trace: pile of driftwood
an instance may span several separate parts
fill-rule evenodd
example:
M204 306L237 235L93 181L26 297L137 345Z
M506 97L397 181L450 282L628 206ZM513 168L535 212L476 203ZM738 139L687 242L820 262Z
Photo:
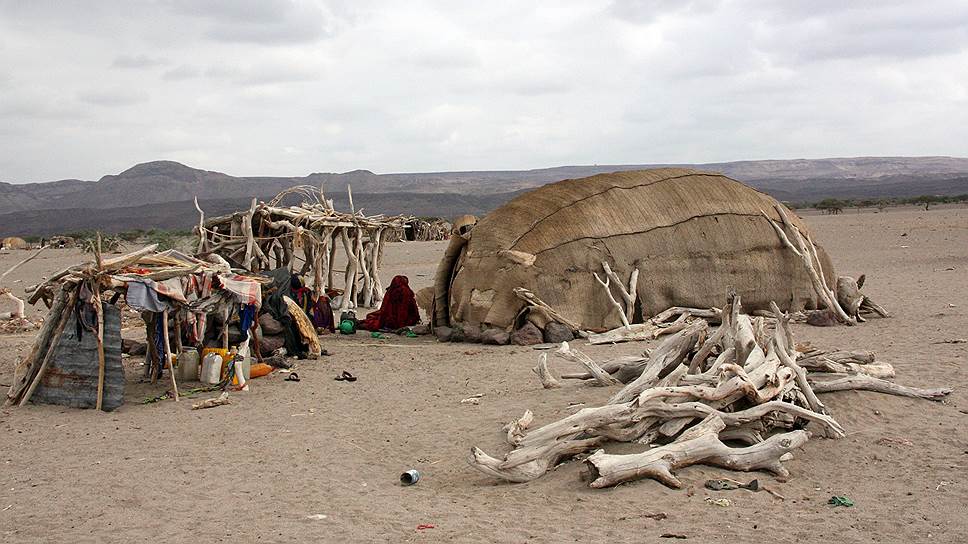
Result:
M298 260L303 261L299 273L313 278L312 285L316 297L338 286L335 276L336 253L340 246L345 254L346 265L343 271L341 311L357 305L369 307L381 301L384 289L379 274L385 240L391 229L401 229L410 218L403 216L365 215L354 207L351 190L349 194L350 214L334 210L332 200L327 200L321 190L307 186L299 186L282 192L268 203L252 200L249 209L207 220L196 199L195 205L201 215L195 232L199 235L197 255L218 254L234 267L253 272L284 268L295 272ZM292 195L303 198L299 205L283 206L283 200Z
M764 470L783 478L789 474L781 463L812 436L804 427L834 439L846 434L821 401L819 394L854 389L937 400L951 392L950 388L920 389L897 385L885 379L894 376L893 368L867 352L826 352L795 344L787 317L773 304L772 318L743 314L739 297L732 295L722 310L711 310L701 318L682 308L663 312L662 322L653 321L653 331L675 329L654 349L639 357L625 357L599 364L564 342L554 355L584 365L585 372L561 376L617 389L603 406L582 409L572 415L529 431L534 415L529 411L505 427L507 440L513 449L500 460L472 447L469 464L485 474L513 482L532 481L568 458L594 451L584 459L584 476L592 487L599 488L650 477L672 487L681 487L674 471L693 464L707 464L743 471ZM641 443L648 446L637 454L609 454L599 448L610 441ZM535 370L545 388L561 387L542 354ZM709 322L722 324L711 330Z

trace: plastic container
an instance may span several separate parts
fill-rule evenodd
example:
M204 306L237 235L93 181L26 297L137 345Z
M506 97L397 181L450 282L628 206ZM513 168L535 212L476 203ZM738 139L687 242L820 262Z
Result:
M245 380L249 380L251 376L251 357L244 357L241 362L242 376L244 376ZM235 377L233 377L232 384L235 385L239 385L239 380Z
M206 347L202 349L201 355L201 359L204 360L205 356L211 353L220 355L223 361L227 360L229 354L229 350L220 348Z
M218 384L221 380L223 362L221 356L215 353L208 353L203 357L199 381L208 384Z
M256 363L258 364L251 365L249 375L250 378L256 378L265 376L271 373L275 369L272 366L264 363Z
M175 370L178 381L199 381L200 363L199 355L196 349L187 348L177 355Z

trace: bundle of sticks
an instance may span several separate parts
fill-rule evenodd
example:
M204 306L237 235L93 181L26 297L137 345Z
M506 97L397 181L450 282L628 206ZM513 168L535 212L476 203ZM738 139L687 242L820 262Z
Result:
M835 420L817 395L828 392L857 389L936 400L952 392L950 388L920 389L898 385L884 379L895 374L890 364L877 362L871 352L822 351L795 344L787 316L773 303L772 318L743 314L739 295L730 295L722 311L710 311L710 320L722 323L712 330L705 318L686 315L655 349L638 357L623 357L600 365L565 342L554 355L584 365L585 372L562 375L561 379L578 379L617 389L603 406L584 408L569 416L529 431L534 416L531 410L505 427L507 442L514 448L500 460L474 447L468 460L471 466L486 474L516 483L536 479L566 459L594 451L584 459L584 475L591 487L602 488L641 478L652 478L672 487L682 486L674 471L690 465L705 464L746 471L765 470L783 479L788 473L781 463L811 438L811 431L833 439L845 436L844 428ZM611 441L648 444L644 452L633 454L609 454L598 448ZM535 370L545 388L562 387L548 367L547 355L542 354Z

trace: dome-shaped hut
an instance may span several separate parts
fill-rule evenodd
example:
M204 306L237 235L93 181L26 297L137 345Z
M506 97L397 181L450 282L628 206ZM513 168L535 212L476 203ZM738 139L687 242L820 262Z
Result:
M720 174L687 169L666 168L653 170L620 172L557 182L523 194L484 217L465 236L455 236L436 273L434 325L460 324L511 329L525 305L513 292L514 287L526 288L569 320L587 329L612 328L621 325L618 310L610 302L592 272L602 275L604 260L627 283L634 269L638 269L636 318L648 317L673 306L706 308L721 306L730 287L740 294L746 310L767 309L773 300L784 310L818 308L818 298L802 260L785 246L763 213L780 223L776 199ZM820 264L829 285L836 276L828 256L818 247ZM788 214L796 227L807 234L806 226L793 214Z

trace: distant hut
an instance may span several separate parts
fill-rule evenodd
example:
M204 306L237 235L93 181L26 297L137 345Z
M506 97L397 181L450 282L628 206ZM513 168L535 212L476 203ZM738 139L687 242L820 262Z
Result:
M16 237L7 237L0 240L0 248L11 249L30 249L30 244L22 238Z

